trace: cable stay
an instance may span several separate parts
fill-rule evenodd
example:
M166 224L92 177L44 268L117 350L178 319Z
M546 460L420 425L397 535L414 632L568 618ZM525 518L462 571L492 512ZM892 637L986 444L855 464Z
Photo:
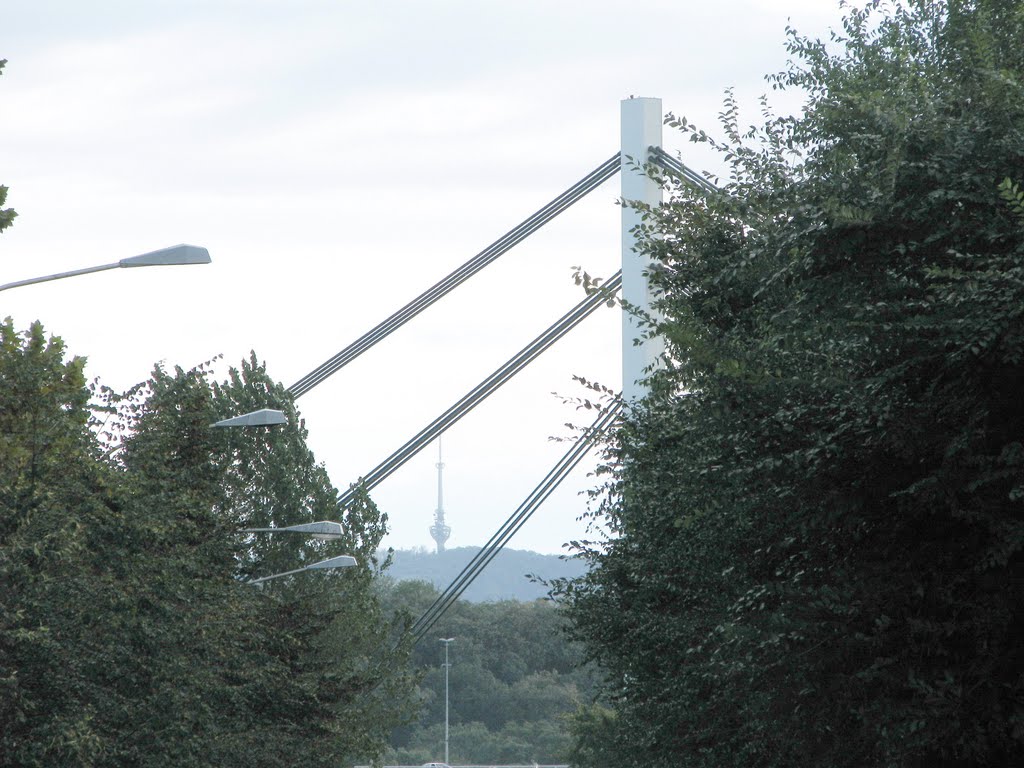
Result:
M380 483L505 383L597 309L608 302L621 285L621 270L610 277L603 285L588 296L507 362L474 388L370 472L361 478L358 485L339 495L339 503L346 506L354 499L358 488L369 490Z
M410 630L414 644L422 638L519 530L569 473L574 469L593 446L596 440L607 431L618 415L622 403L618 401L601 413L584 435L579 438L542 481L445 590L413 625Z
M680 161L667 153L662 148L652 146L650 150L649 161L705 192L720 192L717 187L697 172L691 169Z
M616 153L576 184L409 303L288 388L293 397L298 398L313 388L464 282L617 173L620 167L620 154Z

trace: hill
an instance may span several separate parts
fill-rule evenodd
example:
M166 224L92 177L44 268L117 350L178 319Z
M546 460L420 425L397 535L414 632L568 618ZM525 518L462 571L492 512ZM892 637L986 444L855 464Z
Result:
M529 551L504 549L494 558L462 595L463 601L480 602L507 600L530 601L546 597L548 591L544 585L531 581L528 574L547 579L580 576L585 570L585 565L578 560L566 559L558 555L547 555ZM421 580L431 583L439 590L444 590L481 549L480 547L459 547L436 553L424 549L395 551L392 565L384 574L396 581Z

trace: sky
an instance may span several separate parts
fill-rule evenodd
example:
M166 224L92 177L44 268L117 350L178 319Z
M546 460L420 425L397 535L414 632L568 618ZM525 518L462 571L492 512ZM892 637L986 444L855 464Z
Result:
M118 390L143 381L157 362L189 368L222 354L226 366L256 352L274 378L290 385L522 221L619 150L619 103L632 95L661 98L664 108L715 134L725 88L733 88L743 109L741 122L757 122L763 93L781 113L800 109L797 94L772 94L763 77L786 67L785 25L824 38L840 17L833 0L632 0L401 1L223 0L37 0L6 3L0 28L0 57L9 60L0 81L0 179L19 218L0 238L0 283L97 265L180 243L208 247L214 262L204 266L114 270L0 293L0 311L22 329L37 319L88 361L87 374ZM572 277L574 267L609 276L621 262L617 176L385 341L298 400L312 448L340 489L365 474L583 298ZM444 500L450 547L483 545L566 451L567 423L586 424L592 417L565 400L585 395L573 376L621 387L619 310L599 311L444 435ZM428 531L437 503L437 447L432 445L375 489L372 496L389 518L388 546L434 548ZM585 492L595 484L592 460L576 470L508 546L558 554L569 541L588 537ZM721 171L720 159L666 127L664 148L697 170Z

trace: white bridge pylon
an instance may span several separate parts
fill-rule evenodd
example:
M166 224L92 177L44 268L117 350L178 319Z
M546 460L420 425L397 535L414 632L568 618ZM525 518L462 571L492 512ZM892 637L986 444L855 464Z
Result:
M648 276L653 261L636 251L637 239L635 229L641 225L643 210L637 205L655 208L662 203L662 187L645 172L651 152L662 149L662 101L658 98L630 98L621 101L620 122L621 148L620 154L622 266L622 298L626 306L622 315L622 396L626 403L636 402L648 393L643 381L658 363L665 349L663 339L651 335L642 327L640 318L646 317L655 322L661 318L655 314ZM628 308L634 309L640 317L631 312Z

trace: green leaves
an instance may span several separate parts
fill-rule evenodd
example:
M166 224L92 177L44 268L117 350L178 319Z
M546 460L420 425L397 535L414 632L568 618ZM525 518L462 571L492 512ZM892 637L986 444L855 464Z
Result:
M0 208L0 232L12 225L14 219L18 213L12 208L4 209ZM0 185L0 206L5 203L8 191L8 187Z
M12 224L17 214L12 208L4 209L0 206L0 233ZM0 205L3 206L6 201L8 190L6 186L0 185ZM0 59L0 76L2 73L3 69L7 62L5 59Z
M654 216L643 247L661 266L653 272L671 364L652 378L652 397L632 414L608 452L617 461L600 510L615 538L583 553L600 567L563 593L577 635L606 670L617 726L610 745L591 730L581 730L581 761L592 738L621 765L901 765L1012 762L1022 743L1009 713L1022 706L1022 669L1011 629L1021 621L1021 512L1024 366L1024 197L1012 180L1024 165L1024 58L1014 40L1024 36L1019 3L979 0L973 2L874 4L848 11L842 34L830 45L788 33L795 64L769 81L807 93L806 112L797 120L765 114L765 124L742 132L734 98L725 97L721 142L678 118L679 129L720 149L731 171L723 196L700 198L681 188Z
M410 706L411 681L404 665L408 649L393 642L394 629L376 599L373 557L384 531L384 517L365 495L347 509L338 508L337 493L305 444L301 420L285 391L253 357L223 383L211 384L208 370L155 369L151 379L123 396L100 390L100 402L91 402L80 359L65 360L61 340L46 337L38 323L20 335L9 320L0 326L0 607L0 763L13 766L102 765L331 765L373 758ZM296 537L268 540L238 532L245 525L280 526L326 518L343 521L348 537L331 545ZM243 583L249 577L290 570L325 555L355 554L361 564L342 573L315 573L269 583L262 591ZM219 418L271 405L289 411L289 425L228 433L209 428Z
M1019 184L1015 183L1007 176L999 185L999 191L1002 198L1007 204L1009 208L1020 221L1024 224L1024 191L1020 190Z
M576 709L580 701L590 699L594 670L581 667L579 648L565 641L563 617L549 601L528 602L509 601L476 603L457 601L436 628L436 637L455 637L450 649L451 764L551 764L564 762L569 746L567 717ZM437 641L423 640L415 650L414 661L422 676L418 688L423 710L418 722L397 730L384 760L389 764L418 764L439 759L438 749L444 742L443 726L445 717L443 654ZM411 615L421 614L438 594L427 582L403 581L392 585L385 594L386 603L394 610L408 609Z

